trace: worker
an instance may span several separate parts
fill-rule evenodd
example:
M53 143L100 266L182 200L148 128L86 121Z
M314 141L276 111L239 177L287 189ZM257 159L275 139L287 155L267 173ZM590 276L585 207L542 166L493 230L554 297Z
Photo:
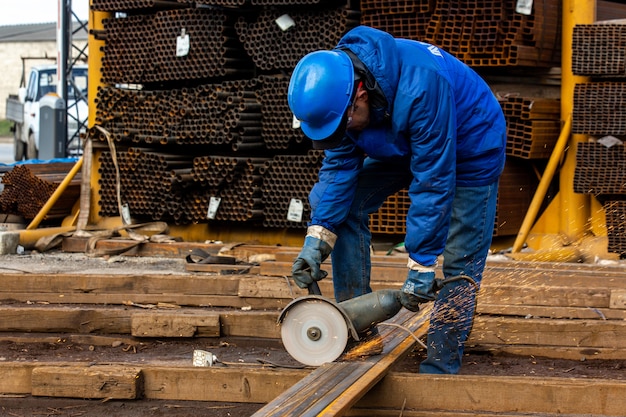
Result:
M291 76L288 91L288 103L304 134L311 139L313 148L326 151L317 181L309 195L312 211L303 246L292 267L292 276L299 287L304 288L328 275L319 265L332 254L333 291L338 302L370 292L370 246L369 215L377 211L388 196L407 188L411 203L406 218L405 248L408 253L408 273L401 290L400 302L410 311L419 311L420 304L434 301L427 339L427 357L420 365L420 373L457 374L461 366L463 350L473 322L477 290L480 284L494 229L498 183L505 162L506 126L501 107L486 82L472 69L440 48L423 42L398 38L374 28L359 25L343 36L334 50L314 51L299 60ZM441 255L443 276L436 279L436 268Z

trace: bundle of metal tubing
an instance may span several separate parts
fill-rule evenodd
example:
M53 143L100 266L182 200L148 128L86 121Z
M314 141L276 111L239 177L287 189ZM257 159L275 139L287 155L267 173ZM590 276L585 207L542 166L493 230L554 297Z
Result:
M2 213L20 215L27 219L34 219L45 204L73 167L75 163L52 163L48 164L30 164L18 165L3 175L2 180L4 187L3 191L0 195L0 208ZM69 215L80 194L80 175L77 175L69 184L62 196L46 215L44 219L58 219Z
M175 7L182 1L178 0L92 0L91 5L92 10L117 12L141 9L151 9L169 7Z
M534 159L549 158L560 133L560 100L556 99L523 97L512 95L499 98L506 119L507 129L507 155L513 156L525 159Z
M245 49L257 67L263 70L293 69L299 60L308 53L320 49L332 49L345 32L360 23L360 12L341 7L327 10L291 11L287 13L296 24L288 30L282 30L276 22L278 18L285 14L285 11L270 9L262 10L254 22L250 22L244 17L239 18L235 26L239 37L244 45Z
M608 240L607 251L611 253L616 253L620 254L620 258L624 258L626 255L626 201L618 200L606 201L603 203L603 207L606 214L606 220Z
M213 145L217 149L237 151L263 150L265 146L261 135L262 127L261 105L256 95L257 79L228 81L217 84L202 85L192 88L164 90L141 90L110 87L99 88L96 99L96 123L108 130L116 141L124 143L195 145ZM93 137L97 139L104 139L96 129L92 129Z
M626 77L626 24L588 24L586 25L576 25L573 30L572 47L573 51L572 62L572 72L576 75L606 78Z
M560 17L561 9L559 0L541 0L533 2L532 12L529 16L516 12L517 1L474 0L464 2L445 0L421 0L413 2L397 2L389 0L361 0L362 24L373 26L398 36L432 43L445 49L471 66L477 67L492 66L539 66L548 67L558 65L560 58Z
M513 235L518 232L539 182L525 161L513 159L508 159L500 179L497 201L497 209L494 225L493 236L502 236ZM410 209L411 201L406 188L389 197L377 212L370 215L370 229L372 233L391 234L406 235L406 225L405 221Z
M194 167L191 174L197 184L202 184L202 189L195 189L190 196L185 198L188 203L182 208L185 220L196 223L207 220L208 210L212 199L219 198L219 205L213 218L215 221L260 222L263 216L263 210L262 187L263 179L261 171L269 162L270 158L258 158L205 156L194 158Z
M258 97L261 104L262 122L262 128L261 135L264 143L267 149L289 149L293 150L310 148L310 141L306 140L304 135L300 129L294 128L292 121L293 115L288 105L287 98L287 94L289 82L289 77L278 75L276 76L260 76L259 79L261 87L258 91Z
M262 215L262 177L259 171L269 163L269 158L256 158L213 156L193 156L182 154L169 154L156 151L150 148L130 148L126 151L117 152L117 158L120 169L121 204L128 204L131 214L152 220L161 220L172 221L176 224L185 224L206 221L211 198L221 198L214 220L239 221L259 220ZM116 173L110 152L103 152L100 157L99 179L100 189L100 216L118 216L118 206L116 190Z
M608 147L600 143L588 142L581 142L577 144L576 155L576 165L574 179L574 191L580 193L598 195L608 194L609 195L626 195L626 151L624 145L618 144Z
M145 84L166 81L174 81L202 79L218 77L235 77L244 78L252 75L253 67L251 62L238 39L234 29L234 15L211 9L177 9L161 11L150 15L138 15L121 18L104 19L104 33L97 36L105 40L104 55L102 62L102 76L105 83ZM177 48L179 39L188 38L189 47L186 53Z
M577 134L585 134L601 136L610 135L626 135L626 82L592 82L588 83L576 84L574 88L574 97L572 131Z
M92 7L94 10L109 11L124 11L142 9L150 9L172 7L183 4L192 5L218 6L225 7L260 6L288 6L330 4L337 5L344 2L333 0L92 0Z
M308 196L309 192L317 180L317 176L323 157L323 152L310 150L306 155L276 155L261 171L263 178L263 226L285 228L305 228L311 212ZM293 200L299 200L302 205L302 216L300 221L288 220L289 207Z

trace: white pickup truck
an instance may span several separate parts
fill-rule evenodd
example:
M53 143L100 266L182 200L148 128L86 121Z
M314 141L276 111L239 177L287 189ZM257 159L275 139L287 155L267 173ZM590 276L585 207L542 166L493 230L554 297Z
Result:
M57 93L57 70L56 65L34 66L30 72L26 86L19 87L18 95L10 95L6 102L6 119L14 121L14 158L16 162L24 159L37 159L39 155L39 111L41 98L50 93ZM88 70L86 65L77 65L72 68L72 82L68 86L67 114L68 142L66 148L67 155L81 153L80 139L78 133L86 131L86 122L88 114L88 106L86 101L87 91Z

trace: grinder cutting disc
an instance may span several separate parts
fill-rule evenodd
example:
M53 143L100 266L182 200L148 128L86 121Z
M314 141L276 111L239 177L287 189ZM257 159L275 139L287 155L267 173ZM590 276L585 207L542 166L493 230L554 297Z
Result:
M342 314L331 302L313 296L298 300L286 308L284 318L282 318L281 336L284 347L293 358L306 365L317 366L336 360L343 352L348 342L348 327Z

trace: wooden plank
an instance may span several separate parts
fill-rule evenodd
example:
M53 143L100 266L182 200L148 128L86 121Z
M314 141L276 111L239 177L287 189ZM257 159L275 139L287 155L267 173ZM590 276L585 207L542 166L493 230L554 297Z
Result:
M260 272L260 266L241 264L228 265L222 264L210 264L188 263L185 266L185 270L191 272L208 272L223 275L259 274Z
M263 298L292 299L309 294L307 290L299 288L294 282L286 277L277 278L279 277L258 276L248 279L242 279L239 284L238 295L242 297ZM332 294L332 281L326 279L318 282L321 290L323 294Z
M626 408L626 381L579 378L549 378L477 376L463 375L436 375L396 373L372 389L355 407L363 409L379 408L383 403L389 408L403 411L402 416L411 410L428 412L432 415L439 415L440 410L465 412L470 411L497 414L515 411L521 415L549 415L556 412L560 415L581 416L585 415L622 417Z
M468 345L468 351L470 348L472 352L488 352L493 355L503 354L514 355L522 357L540 357L556 359L564 359L576 361L587 360L626 360L626 349L577 347L573 346L550 346L516 345L490 344L481 344L475 345Z
M126 253L127 256L166 257L175 258L184 258L195 249L200 249L212 254L227 254L237 256L244 258L254 255L269 253L288 250L288 247L280 246L245 244L232 244L192 242L189 241L185 242L149 242L143 243ZM88 242L89 238L75 237L67 237L63 239L62 248L63 252L85 253L89 253ZM133 241L128 239L100 239L95 246L95 250L115 251L121 248L127 247L129 243L133 243Z
M130 330L130 313L126 310L118 307L104 308L93 308L58 306L24 306L20 305L14 306L0 305L0 331L7 332L37 332L104 333L111 333L128 334Z
M617 309L626 310L626 290L612 290L610 296L610 308L615 309Z
M272 369L260 367L255 368L230 366L225 368L209 367L153 366L143 366L142 372L144 376L145 398L165 400L185 400L231 402L256 403L267 403L291 387L308 374L310 370L288 369Z
M611 295L611 289L588 287L581 287L533 286L494 285L490 283L483 285L479 293L479 302L489 304L528 305L555 307L578 307L601 308L608 308Z
M50 293L13 293L11 297L6 299L12 301L31 302L45 304L65 304L122 305L130 301L135 303L156 305L160 303L173 304L182 306L205 307L249 308L258 309L284 308L289 300L254 298L243 298L236 295L229 296L211 295L152 294L131 293L127 294L60 294L54 295Z
M6 362L2 361L0 364L0 375L3 375L0 379L0 393L5 394L30 394L32 390L31 379L32 370L40 364L32 362Z
M407 274L407 270L406 265L401 266L401 264L393 262L372 264L371 273L372 280L399 283L400 285L405 281ZM260 266L260 274L267 276L291 276L292 262L263 262ZM330 263L326 262L322 264L321 269L329 273L327 279L332 279L332 267Z
M324 364L257 412L252 416L261 417L280 416L284 417L291 416L303 417L308 416L338 416L342 415L361 398L379 381L384 377L391 365L404 356L416 342L412 336L407 336L407 330L419 337L426 333L428 320L432 306L428 306L417 314L403 310L386 323L401 325L403 329L381 325L379 327L384 346L382 355L369 357L357 362L336 362Z
M483 284L500 285L533 286L558 286L583 287L594 287L622 289L626 287L626 271L620 267L604 267L595 265L564 263L546 263L542 262L532 263L488 262L484 271Z
M281 309L257 311L240 311L236 310L222 311L212 311L205 309L189 309L170 311L156 309L143 310L138 308L102 307L72 307L48 305L44 306L0 306L0 332L56 333L84 334L92 332L102 334L130 335L132 331L132 317L137 314L144 322L159 321L162 315L178 323L188 323L190 319L195 323L196 329L195 337L215 337L217 332L222 336L241 336L280 339L280 332L277 320ZM205 323L204 318L214 320L219 315L219 329L215 328L213 322Z
M496 316L517 316L533 318L575 319L602 320L626 320L626 310L620 310L605 308L573 307L535 306L531 305L527 306L523 305L491 304L482 301L479 295L477 306L477 312L480 314L488 314ZM501 301L506 303L506 300Z
M595 348L605 348L626 349L626 322L614 320L568 320L531 318L533 319L493 317L479 315L475 318L473 328L468 343L484 343L518 345L561 346L569 346Z
M398 266L406 267L408 259L408 254L396 254L391 256L377 255L371 255L371 259L372 263L391 263L398 264ZM285 250L276 252L275 255L275 261L282 262L293 263L297 257L299 253L299 249L297 250L289 251Z
M143 378L140 367L124 365L95 365L82 367L70 366L55 366L35 367L32 372L32 396L38 396L103 399L137 399L143 394Z
M122 270L104 274L100 273L96 274L83 272L73 273L16 273L1 274L0 298L5 298L16 292L23 292L65 294L70 294L74 293L83 294L97 293L124 294L136 293L141 294L168 294L210 295L214 294L223 295L237 295L240 276L223 276L217 275L181 273L177 276L170 273L159 274L154 272L132 273Z
M160 312L144 312L132 313L131 318L131 335L138 337L220 337L220 317L219 313L200 312Z

